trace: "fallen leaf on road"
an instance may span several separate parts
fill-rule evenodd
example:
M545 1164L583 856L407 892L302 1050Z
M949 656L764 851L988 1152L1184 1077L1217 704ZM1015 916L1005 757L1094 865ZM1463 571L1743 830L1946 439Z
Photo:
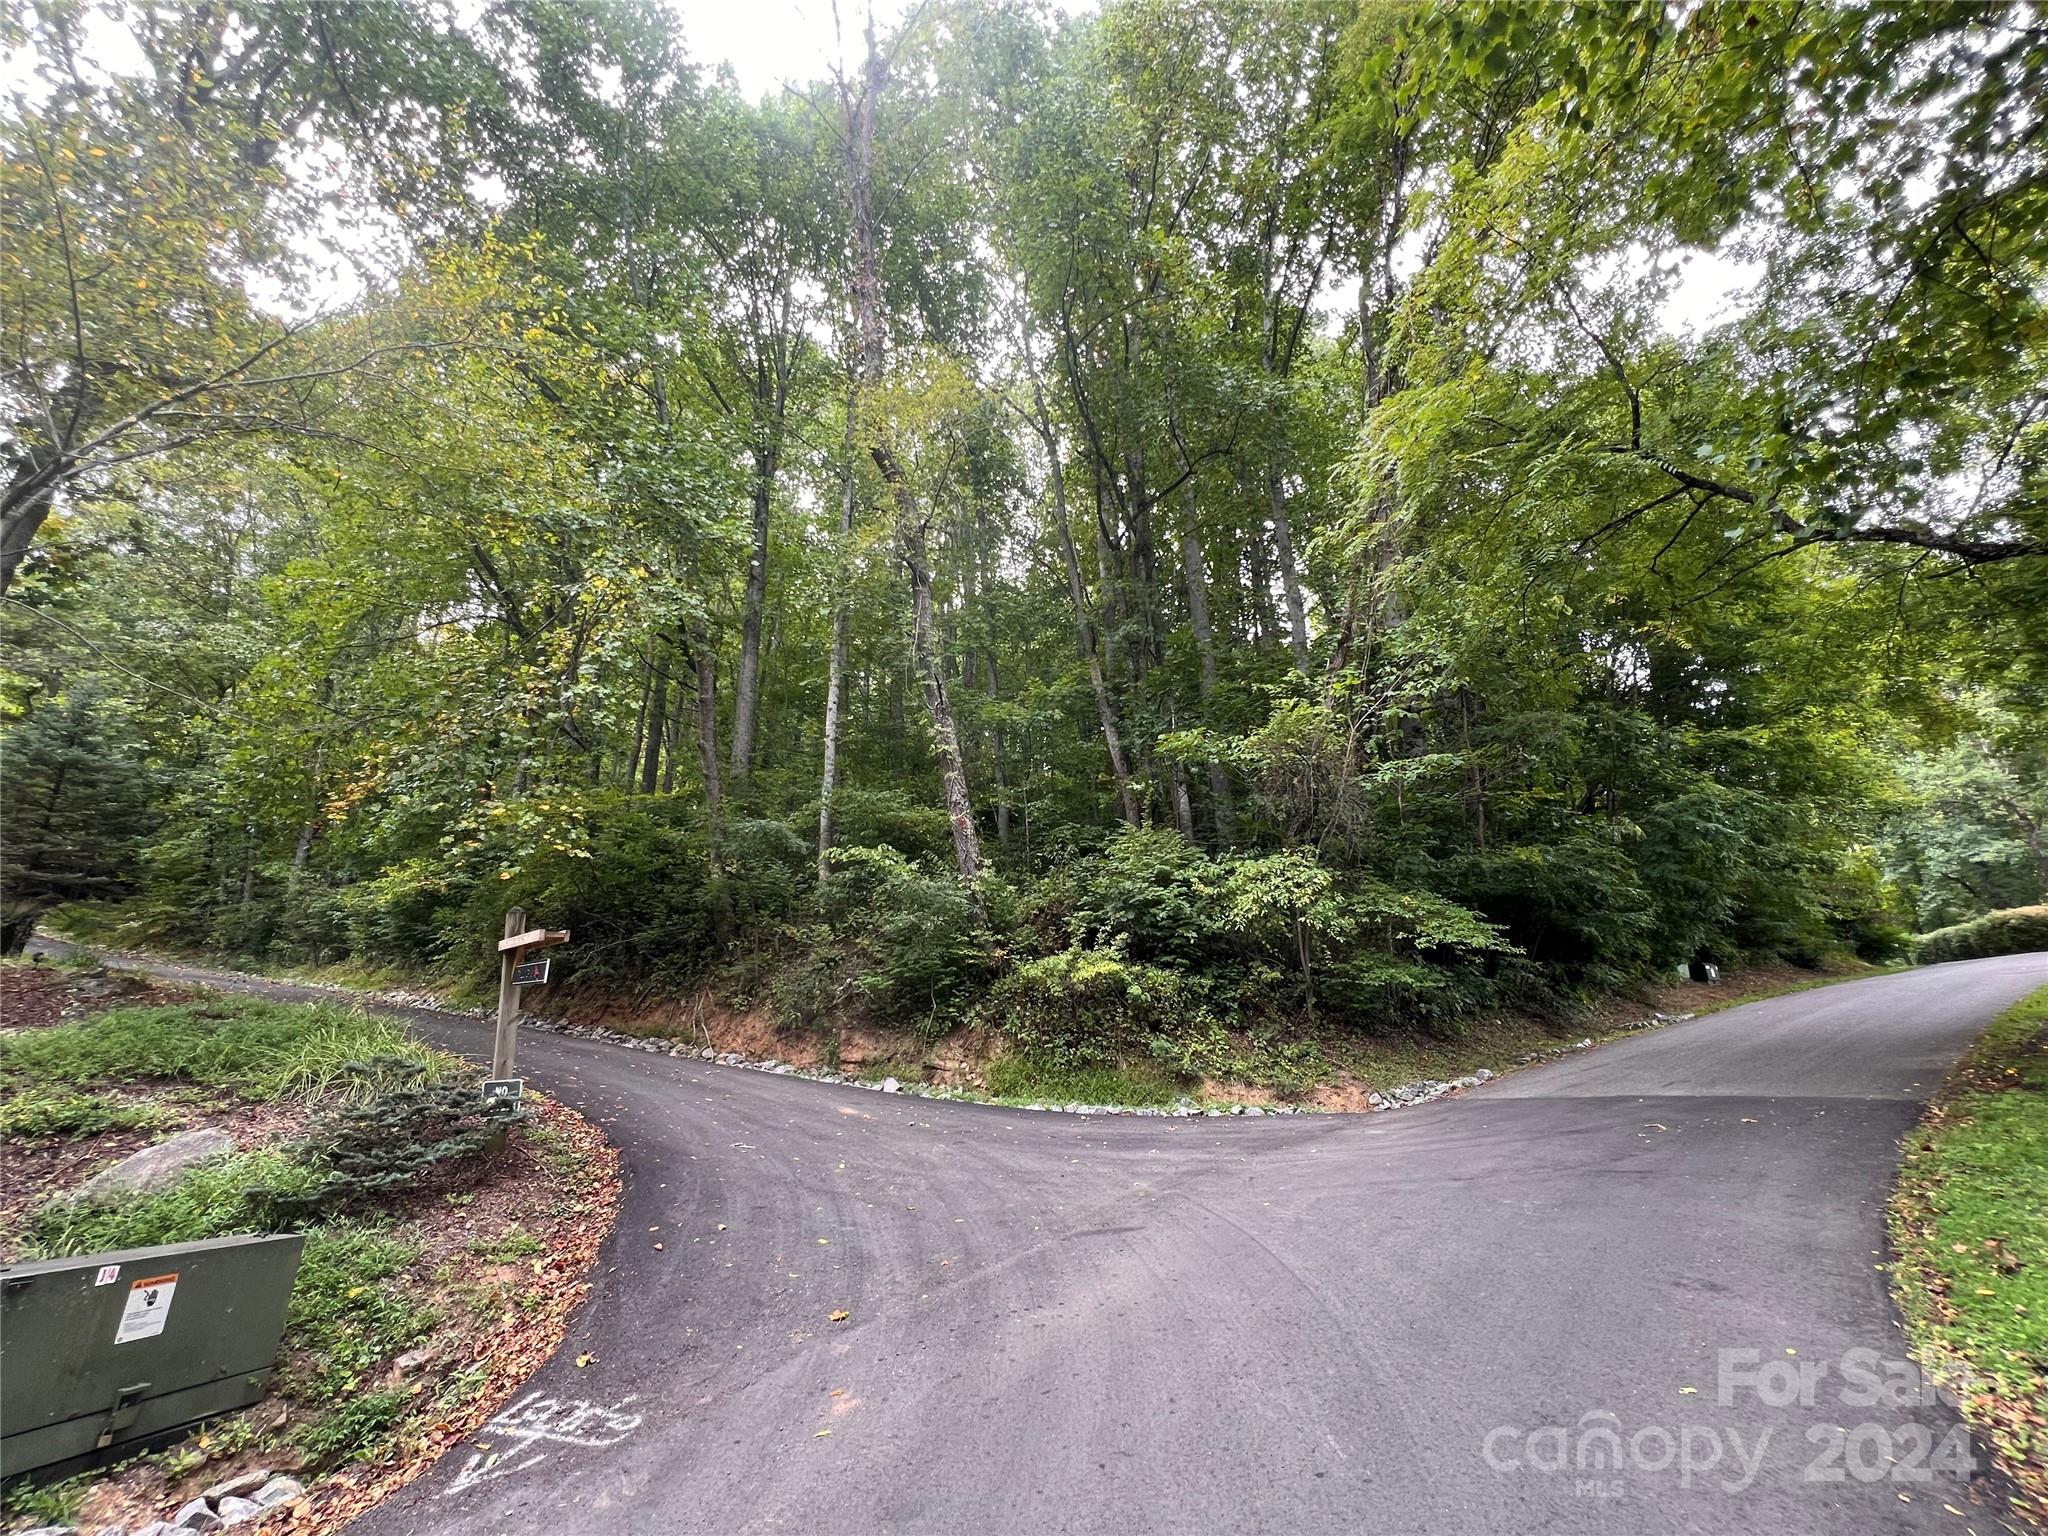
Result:
M842 1322L846 1320L850 1317L850 1312L843 1309L832 1311L829 1316L829 1320L835 1322Z
M832 1432L828 1429L817 1431L813 1438L820 1438L829 1437Z
M586 1368L596 1359L594 1355L586 1352L578 1355L575 1362L578 1368Z
M1679 1389L1680 1395L1697 1395L1698 1389L1692 1386L1686 1386Z

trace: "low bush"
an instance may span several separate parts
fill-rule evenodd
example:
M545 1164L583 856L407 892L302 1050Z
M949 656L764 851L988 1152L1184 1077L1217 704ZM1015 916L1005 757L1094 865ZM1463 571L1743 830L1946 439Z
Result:
M401 1023L334 1004L289 1004L222 995L191 1003L116 1008L81 1022L0 1038L0 1070L50 1084L165 1078L230 1088L249 1099L310 1098L336 1092L367 1095L369 1087L347 1075L350 1064L377 1057L403 1057L427 1077L438 1077L453 1060L408 1037Z
M949 872L927 873L891 848L850 847L833 850L830 875L819 894L819 904L835 935L854 946L858 958L850 967L852 988L866 997L878 1016L935 1037L958 1023L969 984L985 976L992 964L991 942L960 883Z
M1978 918L1919 936L1914 942L1915 958L1923 964L2048 950L2048 904L1997 911Z
M995 983L982 1006L981 1017L1008 1040L1017 1054L1063 1070L1116 1066L1155 1058L1154 1041L1176 1042L1205 1034L1214 1021L1199 986L1184 974L1130 960L1118 950L1076 948L1022 963Z
M1146 961L1169 960L1192 966L1212 962L1231 947L1219 902L1224 876L1208 853L1170 828L1130 828L1113 837L1098 853L1076 860L1067 873L1072 906L1068 921L1075 942L1087 947L1121 940L1135 958Z
M177 1117L167 1106L149 1102L132 1102L108 1095L36 1087L0 1105L0 1135L28 1140L89 1136L116 1130L159 1129L174 1123Z
M1501 926L1515 948L1551 973L1560 988L1617 989L1642 973L1654 961L1655 903L1628 856L1619 847L1587 838L1566 843L1507 846L1447 860L1427 885L1444 887L1452 898Z
M918 801L900 790L840 788L833 795L834 844L838 847L890 847L911 862L948 860L953 857L952 831L949 816L942 808ZM816 834L819 804L813 799L794 820L808 834Z
M520 1106L485 1104L475 1076L432 1078L418 1063L402 1058L386 1058L352 1065L344 1075L356 1091L322 1115L298 1149L301 1159L319 1171L311 1186L276 1192L271 1201L271 1218L305 1222L325 1213L366 1207L394 1193L417 1191L450 1164L482 1151L499 1131L524 1115Z

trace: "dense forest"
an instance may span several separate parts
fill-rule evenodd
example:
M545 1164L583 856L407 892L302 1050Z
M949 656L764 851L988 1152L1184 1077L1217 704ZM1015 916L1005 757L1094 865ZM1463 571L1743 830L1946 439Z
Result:
M53 912L83 932L262 960L477 973L512 903L576 933L561 967L583 985L720 993L806 1026L867 1019L934 1034L977 1021L1063 1061L1158 1054L1191 1071L1229 1039L1276 1053L1313 1031L1449 1031L1488 1009L1553 1016L1686 962L1900 955L1909 934L2044 898L2048 856L2048 33L2037 7L1776 0L1542 6L1325 0L1113 0L1078 18L1022 3L932 0L901 16L840 14L840 70L751 101L656 0L33 2L11 16L0 230L7 949Z

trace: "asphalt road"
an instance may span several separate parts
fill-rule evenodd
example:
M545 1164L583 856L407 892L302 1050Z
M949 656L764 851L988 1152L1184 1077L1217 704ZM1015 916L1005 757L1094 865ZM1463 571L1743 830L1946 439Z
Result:
M2048 954L1938 966L1756 1003L1526 1070L1451 1100L1393 1114L1259 1119L1084 1118L882 1095L528 1032L521 1044L527 1078L601 1122L625 1153L622 1218L565 1346L492 1426L352 1529L361 1536L442 1533L1060 1532L1783 1533L1996 1532L2013 1518L1952 1411L1909 1370L1886 1286L1883 1211L1901 1139L1945 1068L1994 1014L2048 979ZM422 1032L472 1055L489 1052L486 1025L415 1011Z

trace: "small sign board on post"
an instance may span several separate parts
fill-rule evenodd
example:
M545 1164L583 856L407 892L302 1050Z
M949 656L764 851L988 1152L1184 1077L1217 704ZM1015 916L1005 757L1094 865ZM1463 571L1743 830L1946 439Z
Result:
M567 930L527 929L524 909L512 908L505 913L502 939L497 946L500 957L500 983L491 1082L515 1081L520 988L548 980L547 959L526 960L527 950L543 950L569 941Z
M524 1084L521 1078L487 1079L482 1085L482 1097L487 1102L508 1102L517 1103L523 1100Z

